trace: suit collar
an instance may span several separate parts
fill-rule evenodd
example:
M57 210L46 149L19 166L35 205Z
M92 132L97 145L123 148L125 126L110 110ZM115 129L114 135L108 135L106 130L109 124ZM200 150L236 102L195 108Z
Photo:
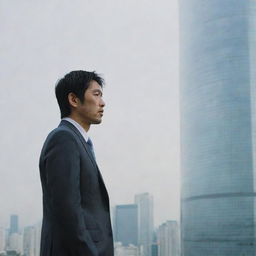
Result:
M86 151L89 156L90 160L91 160L95 167L97 167L97 164L95 160L89 147L86 142L85 138L83 137L81 133L73 124L66 120L61 120L60 124L58 125L61 126L66 126L70 128L79 138L83 145Z
M61 120L65 120L72 124L76 127L84 138L87 143L89 138L87 133L83 127L77 122L73 119L69 117L66 117Z

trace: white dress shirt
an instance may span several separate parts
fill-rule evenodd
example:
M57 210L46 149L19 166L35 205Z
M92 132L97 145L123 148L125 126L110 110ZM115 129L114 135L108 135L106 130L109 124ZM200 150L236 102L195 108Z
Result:
M84 138L86 142L88 141L89 137L85 130L79 123L72 119L68 117L66 117L61 120L65 120L69 122L75 126L79 131Z

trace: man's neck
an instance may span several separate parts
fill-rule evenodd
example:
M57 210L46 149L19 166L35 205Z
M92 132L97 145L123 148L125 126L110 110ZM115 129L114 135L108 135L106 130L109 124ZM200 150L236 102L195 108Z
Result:
M71 116L67 116L72 119L82 126L85 131L88 132L90 128L90 124L88 124L84 122L83 122L75 115L69 115Z

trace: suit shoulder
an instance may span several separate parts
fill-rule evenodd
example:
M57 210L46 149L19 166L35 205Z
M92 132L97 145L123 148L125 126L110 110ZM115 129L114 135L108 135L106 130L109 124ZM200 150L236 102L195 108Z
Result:
M49 133L45 141L43 148L44 148L51 145L56 144L77 144L76 140L77 142L76 134L71 130L67 127L63 126L60 126L56 128Z
M68 128L64 126L60 126L51 131L47 137L48 138L60 138L58 137L64 138L62 137L71 138L75 138L75 135L73 131Z
M79 150L78 142L77 141L76 136L73 131L65 127L59 126L50 132L47 137L43 145L40 156L40 165L50 156L52 156L60 154L64 155L67 154L71 155L72 154L78 154Z

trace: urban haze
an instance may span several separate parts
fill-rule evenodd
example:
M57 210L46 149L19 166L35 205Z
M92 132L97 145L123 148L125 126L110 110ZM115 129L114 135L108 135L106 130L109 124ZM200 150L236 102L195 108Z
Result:
M1 174L0 255L14 255L37 256L39 252L40 232L40 221L42 216L41 191L38 170L38 158L42 144L48 132L59 124L59 113L54 94L54 85L56 80L72 69L97 70L105 79L104 98L107 104L102 125L91 127L90 135L94 142L97 159L110 194L116 256L255 256L255 73L253 67L255 66L256 2L252 0L208 0L152 1L148 0L114 1L78 1L47 1L43 4L38 1L0 1L2 37L0 45L2 52L1 86L2 134ZM178 64L180 44L180 70ZM179 107L179 83L180 87L180 112Z
M148 192L154 196L154 217L155 225L159 225L165 221L179 218L179 143L178 62L178 1L156 0L103 1L77 0L71 2L63 0L45 1L2 1L0 3L1 43L1 71L0 76L2 92L0 98L2 118L1 127L2 136L1 145L0 214L0 226L9 227L10 214L18 214L20 226L32 225L41 220L42 215L41 188L38 167L38 160L42 144L49 131L58 125L60 118L54 91L55 82L67 72L78 69L95 70L105 77L104 98L106 102L106 108L102 125L91 127L90 135L94 142L97 159L109 192L112 206L133 203L134 194Z

